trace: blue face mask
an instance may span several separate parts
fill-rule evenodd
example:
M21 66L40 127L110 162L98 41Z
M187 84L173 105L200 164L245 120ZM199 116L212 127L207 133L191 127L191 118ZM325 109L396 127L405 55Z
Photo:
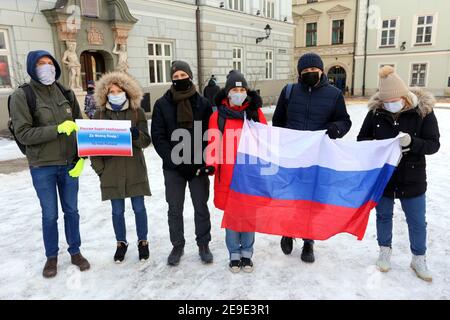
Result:
M234 104L232 105L238 106L242 106L245 101L247 98L247 93L232 93L230 92L228 96L229 100Z
M46 85L50 85L54 83L55 82L56 74L56 70L54 65L48 64L42 64L44 65L37 66L36 69L36 73L39 80L42 84Z
M108 95L108 99L109 103L113 106L121 106L125 103L127 99L125 91L116 95L110 94Z
M400 101L392 102L384 102L384 108L388 111L392 113L396 113L400 112L403 108L404 107L403 100L398 100Z

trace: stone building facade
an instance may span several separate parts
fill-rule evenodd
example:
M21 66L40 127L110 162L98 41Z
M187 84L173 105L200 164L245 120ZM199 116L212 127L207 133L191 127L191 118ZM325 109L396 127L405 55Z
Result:
M62 83L69 86L72 71L76 71L78 62L82 88L76 91L82 101L87 80L97 80L102 73L116 69L125 56L127 71L137 78L150 98L150 107L170 86L169 64L174 60L185 60L192 66L196 84L203 87L213 73L222 86L230 69L239 68L247 76L252 87L259 90L268 104L274 103L285 84L293 81L294 27L292 16L292 1L277 0L240 0L226 1L204 0L73 0L1 0L0 5L0 129L5 129L7 120L6 100L9 94L22 83L28 80L26 72L26 55L30 50L47 49L61 62L69 48L74 48L77 60L72 66L61 63L63 70ZM266 38L266 25L271 27L270 37ZM265 38L257 44L256 38Z
M357 14L357 0L293 0L293 16L296 26L294 59L297 60L303 54L307 52L316 52L322 56L324 63L324 70L331 82L344 91L352 92L353 86L354 62L353 64L356 27L355 23Z

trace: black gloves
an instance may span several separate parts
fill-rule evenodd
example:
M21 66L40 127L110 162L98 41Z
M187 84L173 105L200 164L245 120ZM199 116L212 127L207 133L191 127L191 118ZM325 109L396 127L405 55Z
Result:
M331 139L336 139L340 137L340 132L336 124L332 123L328 126L326 133L329 137Z
M213 166L206 166L197 170L197 171L196 175L199 176L210 175L214 175L215 171L215 167Z
M132 127L131 126L130 131L132 135L132 139L134 140L137 140L139 137L139 129L138 131L137 127Z
M196 177L197 171L198 169L199 171L200 166L196 165L193 165L181 164L177 166L177 170L178 172L185 180L190 181Z

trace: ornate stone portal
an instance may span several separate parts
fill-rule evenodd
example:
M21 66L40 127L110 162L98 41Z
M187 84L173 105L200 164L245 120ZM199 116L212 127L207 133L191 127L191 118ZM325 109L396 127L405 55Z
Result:
M129 32L137 21L131 14L125 0L91 0L87 1L73 0L57 0L54 9L42 10L48 22L52 25L56 59L67 68L63 68L62 79L63 83L76 90L85 87L88 80L96 80L101 75L98 70L100 65L104 66L106 72L116 70L127 72L129 68L128 62L127 43ZM82 58L82 53L91 53L90 59ZM100 62L92 60L93 55L102 58Z

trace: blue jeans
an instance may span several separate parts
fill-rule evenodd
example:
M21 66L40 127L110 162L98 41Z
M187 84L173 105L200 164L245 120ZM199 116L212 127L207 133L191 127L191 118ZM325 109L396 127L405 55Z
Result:
M78 200L79 181L78 178L73 178L69 176L68 171L72 169L73 165L54 166L30 167L33 184L40 202L42 213L42 226L45 250L48 258L53 257L57 257L59 249L58 244L59 240L57 220L58 222L58 192L62 209L64 213L64 223L66 240L69 246L68 251L71 255L79 253L81 242L79 228L79 216L77 204Z
M230 229L226 229L226 243L228 250L230 254L230 260L239 260L242 258L247 258L252 259L254 249L253 248L255 240L255 232L237 232Z
M426 220L426 198L424 193L423 195L413 198L404 198L400 200L406 219L408 225L410 245L411 252L415 255L425 255L426 251L426 237L427 233L426 229L427 225ZM392 198L383 197L380 201L376 208L377 218L377 232L378 244L381 246L391 247L392 243L393 213L394 203L394 199Z
M128 243L126 239L126 229L124 213L125 213L125 199L111 199L112 209L112 215L113 225L117 241ZM147 215L144 200L144 196L139 196L137 197L131 197L132 207L135 214L135 218L137 234L139 241L143 240L147 240L148 228Z

